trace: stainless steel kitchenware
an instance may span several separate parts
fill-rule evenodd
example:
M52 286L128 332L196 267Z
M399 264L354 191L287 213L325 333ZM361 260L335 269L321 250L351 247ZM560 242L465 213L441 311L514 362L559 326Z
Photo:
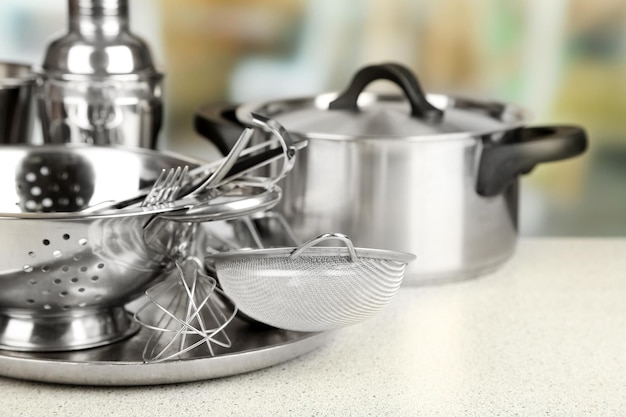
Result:
M204 190L220 183L227 175L229 171L234 165L244 149L248 144L254 132L251 128L245 129L242 134L235 143L218 168L197 185L193 190L186 191L187 195L192 195L203 192ZM174 196L176 199L182 191L182 187Z
M138 308L133 317L138 323L152 331L147 341L142 355L144 360L150 363L188 358L190 352L201 349L209 356L215 356L215 347L229 348L233 345L225 329L237 315L237 307L217 286L217 281L202 272L203 264L199 259L193 257L176 264L177 270L172 276L145 291L146 302Z
M7 145L0 148L0 226L2 231L0 269L0 347L17 350L70 350L106 344L129 335L138 329L122 307L159 280L173 265L173 261L194 253L201 246L202 232L193 221L230 219L265 210L276 204L281 195L279 188L248 177L245 183L233 181L205 195L149 208L132 208L99 214L87 214L77 211L94 201L122 199L153 181L161 170L184 164L194 167L199 165L199 161L153 150L109 146L47 145L33 147Z
M238 126L250 126L249 112L263 114L283 124L295 140L308 140L307 149L301 152L291 174L280 183L285 195L275 210L282 213L301 239L331 230L348 234L357 245L416 253L421 260L408 266L405 284L417 284L464 279L493 271L513 254L518 233L518 178L539 163L564 159L580 154L587 148L584 129L573 126L524 127L529 117L524 109L510 104L438 94L424 95L414 75L405 67L395 64L367 66L359 71L343 94L328 93L310 97L218 107L206 106L198 111L196 125L199 132L210 132L218 145L227 149L232 131ZM363 91L366 86L378 80L388 80L399 86L404 94L380 94Z
M30 65L14 63L2 62L0 65L0 144L24 144L32 142L31 133L34 119L32 109L32 97L35 77Z
M162 74L156 70L147 44L129 31L128 0L68 0L69 18L68 32L48 45L41 68L37 68L38 76L37 99L45 143L65 143L116 144L149 148L155 148L162 119Z
M282 363L314 350L332 340L332 332L317 333L288 331L266 326L255 326L237 316L228 326L228 334L234 344L229 348L216 347L215 356L211 356L201 349L190 350L185 360L145 363L142 357L145 346L152 333L151 329L143 328L134 336L110 345L79 351L53 352L19 352L0 350L0 375L18 379L60 384L129 387L127 386L160 385L207 380L246 373Z
M167 170L163 170L152 186L140 205L142 207L148 207L157 204L175 201L175 197L182 187L188 174L189 169L188 166L180 167L181 166ZM113 205L118 205L120 202L112 202ZM95 206L90 209L99 209L99 206ZM135 202L135 199L130 200Z
M239 178L268 164L280 160L280 169L276 170L272 177L265 180L268 184L274 184L287 175L294 165L297 150L306 147L306 141L293 144L287 133L280 127L260 115L259 119L255 119L258 125L272 134L271 138L254 146L242 149L216 161L189 170L187 166L162 170L158 178L151 186L139 190L136 195L120 201L102 201L83 210L84 213L102 212L108 210L125 208L138 203L143 207L174 201L183 198L189 198L206 191L207 188L222 186L227 182ZM244 131L239 140L237 148L244 148L251 136L252 129ZM281 146L276 148L276 142Z
M254 131L251 127L243 131L219 166L196 184L192 184L191 179L187 180L186 169L180 170L181 168L171 169L169 173L159 177L143 203L144 206L161 202L170 202L180 198L197 195L212 187L223 184L226 178L231 178L239 173L237 169L232 172L240 158L253 135ZM275 183L284 177L292 168L295 161L296 150L289 135L281 125L263 116L252 114L252 120L254 124L272 135L272 139L278 140L284 156L280 173L267 180L271 183ZM257 159L266 154L256 155ZM159 181L163 177L163 184ZM273 150L267 153L274 154Z
M355 248L347 236L339 234L326 234L310 240L298 248L292 247L233 251L209 255L206 259L215 269L222 289L243 313L255 320L282 329L301 331L323 331L347 326L367 319L388 304L400 287L407 264L416 258L411 254L382 250ZM340 239L346 247L316 247L323 241Z
M245 129L228 154L216 169L211 171L192 188L187 187L186 195L180 196L185 184L190 185L192 177L188 176L188 167L176 167L161 173L144 199L141 204L142 208L157 204L174 201L180 197L190 196L202 192L212 184L216 184L224 178L248 143L253 133L253 129Z

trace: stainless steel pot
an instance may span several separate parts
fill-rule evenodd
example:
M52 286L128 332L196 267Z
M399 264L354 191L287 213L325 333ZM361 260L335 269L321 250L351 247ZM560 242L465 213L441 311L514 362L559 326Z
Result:
M227 148L231 131L238 125L249 125L249 112L259 113L280 121L295 139L308 139L308 147L301 152L292 172L281 185L284 195L277 208L283 214L299 238L306 239L324 232L340 232L348 235L360 246L381 248L415 253L419 259L408 267L405 283L416 284L469 278L492 271L504 262L514 251L518 230L518 175L527 173L538 163L563 159L583 153L587 145L584 129L571 126L524 127L528 114L517 106L496 102L488 102L435 94L424 95L416 79L408 69L395 63L365 67L357 73L345 92L324 94L314 97L229 106L201 108L197 115L196 128L200 133L209 134L220 148ZM404 95L384 95L362 92L369 83L382 79L391 80L403 90Z

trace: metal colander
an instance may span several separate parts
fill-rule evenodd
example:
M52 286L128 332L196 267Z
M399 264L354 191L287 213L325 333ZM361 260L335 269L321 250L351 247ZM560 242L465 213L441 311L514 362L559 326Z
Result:
M388 304L400 287L407 263L416 257L411 254L384 250L355 248L347 236L339 234L325 234L307 242L299 248L280 248L253 250L241 250L216 254L207 256L207 261L214 267L223 290L245 314L258 321L275 327L298 331L322 331L347 326L367 319ZM317 245L329 239L340 239L347 247L322 247Z
M173 266L173 261L197 250L204 235L195 222L214 220L245 215L274 206L280 197L280 189L252 179L226 184L210 194L149 208L129 208L96 213L83 213L81 208L103 201L124 199L153 182L162 170L182 165L198 166L200 162L158 151L132 148L66 145L22 146L5 145L0 148L0 254L0 348L30 351L54 351L80 349L107 344L127 336L138 329L124 309L124 305L139 296L147 288L160 280Z

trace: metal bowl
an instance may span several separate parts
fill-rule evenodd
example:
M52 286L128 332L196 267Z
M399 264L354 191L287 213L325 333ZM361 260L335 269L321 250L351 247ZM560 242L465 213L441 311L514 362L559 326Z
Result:
M198 161L172 154L144 149L76 145L16 146L0 147L0 228L2 232L0 247L0 348L35 351L73 350L107 344L130 335L138 329L123 307L164 276L175 260L193 253L196 241L202 240L202 229L197 227L199 221L222 219L245 215L274 206L280 197L280 189L274 186L231 183L203 199L185 200L153 208L131 208L100 213L83 213L81 209L106 200L121 200L133 195L156 179L161 170L180 165L198 166Z

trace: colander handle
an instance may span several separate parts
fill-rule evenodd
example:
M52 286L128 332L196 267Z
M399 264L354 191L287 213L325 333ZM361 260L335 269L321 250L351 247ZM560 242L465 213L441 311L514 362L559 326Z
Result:
M323 234L306 242L301 246L297 249L292 252L290 256L293 259L299 257L303 252L312 247L324 241L329 240L339 240L345 243L349 253L351 262L355 262L359 259L357 255L356 250L350 238L346 235L339 233L326 233L328 234Z

